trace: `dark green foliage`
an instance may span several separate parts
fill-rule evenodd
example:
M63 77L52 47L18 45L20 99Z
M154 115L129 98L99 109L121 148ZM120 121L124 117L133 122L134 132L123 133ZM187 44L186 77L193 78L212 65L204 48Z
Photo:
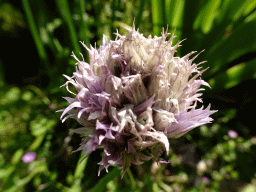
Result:
M226 0L155 0L129 1L113 0L109 1L101 0L86 1L82 0L72 1L62 0L46 1L38 0L6 1L0 2L0 36L2 49L0 55L0 191L105 191L192 191L256 191L255 173L256 135L254 117L255 106L256 50L256 0ZM160 35L162 28L169 26L169 32L176 35L175 41L186 39L176 54L182 56L192 51L204 51L194 62L209 61L201 67L211 66L203 75L203 79L209 82L213 89L207 88L202 98L220 112L213 115L213 123L196 129L181 138L170 140L170 164L156 165L150 161L140 166L132 166L121 180L120 169L110 167L108 174L101 172L101 176L97 177L101 150L97 150L88 158L81 162L80 152L71 153L78 148L82 138L69 132L70 128L80 127L75 121L69 120L63 124L59 120L60 113L54 112L68 105L61 97L69 95L64 88L58 88L66 81L62 74L71 75L75 68L75 60L70 56L73 51L80 58L79 51L83 54L86 61L89 61L88 54L78 41L84 42L88 46L100 45L104 33L109 40L115 38L116 28L122 35L127 33L123 26L132 26L135 17L135 26L145 35ZM25 165L20 158L29 150L37 153L36 160ZM236 131L239 136L232 139L228 134L229 129Z

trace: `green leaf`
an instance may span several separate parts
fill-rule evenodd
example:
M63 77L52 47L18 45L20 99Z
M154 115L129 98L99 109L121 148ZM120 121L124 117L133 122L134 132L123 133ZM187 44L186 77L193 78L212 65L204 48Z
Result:
M103 178L90 190L88 191L91 192L99 192L103 191L105 187L108 182L114 179L119 175L121 174L121 170L119 170L119 169L115 167L112 171L111 171Z
M39 146L40 146L43 141L43 139L44 139L46 134L44 133L42 134L37 136L35 140L33 142L28 149L28 151L33 151L37 150Z
M30 124L30 129L33 136L37 136L45 134L45 133L56 125L56 120L50 119L47 118L42 115L38 115L35 120L31 121Z
M194 23L193 28L194 30L201 29L202 32L206 34L207 33L211 30L216 13L220 5L221 1L222 0L209 0L200 11L197 16Z
M72 17L70 10L69 2L66 0L56 0L56 5L57 3L58 8L60 11L64 21L65 21L69 30L69 34L70 34L71 41L73 45L74 52L78 54L80 51L79 43L76 30L75 29L74 23Z
M20 99L21 93L20 89L17 87L13 87L9 89L2 100L1 99L1 103L2 105L13 104L15 102L16 102Z
M256 1L254 0L249 0L245 1L246 5L245 4L243 11L243 15L248 15L251 11L255 10L256 6Z
M166 0L165 7L166 20L169 25L173 29L177 28L181 28L182 26L183 13L184 11L185 0Z
M12 164L16 164L19 163L20 160L23 154L24 150L22 149L18 149L13 155L11 162Z
M1 168L0 171L0 179L6 181L4 180L8 179L9 175L10 175L16 170L16 166L14 165L10 165L4 168Z
M142 16L145 6L148 1L146 0L141 0L140 3L139 9L136 17L135 23L135 27L138 28L140 27Z
M33 38L39 54L39 57L46 62L47 60L48 62L48 57L41 39L39 33L39 32L36 26L32 12L29 4L28 0L22 0L23 7L28 21L28 25L29 27Z
M165 25L165 15L164 10L165 12L164 7L164 0L151 0L152 14L153 25L153 29L154 35L159 35L161 34L163 25Z
M74 175L74 178L77 179L77 178L82 179L83 175L84 177L84 172L87 162L88 158L83 159L85 158L82 156L81 156L77 164Z
M18 178L14 178L16 179L15 181L15 185L11 186L13 187L8 188L8 187L3 189L5 190L3 191L7 192L11 192L18 191L31 181L35 176L38 173L34 172L31 172L29 175L24 178L20 179Z
M86 13L86 6L87 2L83 0L79 0L79 10L81 22L80 21L79 34L79 40L83 42L85 42L83 43L89 47L90 43L89 41L90 33L88 23L88 17L89 16L85 17ZM81 53L85 52L84 56L85 56L86 61L89 61L89 53L86 51L82 50L83 52Z
M176 44L178 40L179 41L182 34L182 30L183 24L184 14L185 0L166 0L165 3L165 13L166 21L172 33L175 29L175 35L179 38L175 38L173 42L173 44Z
M235 86L246 80L251 79L255 79L256 77L256 59L246 63L241 63L232 67L225 71L217 75L215 78L210 80L210 82L209 82L213 90L216 90L227 89Z
M245 16L251 12L255 7L256 4L254 0L248 0L244 1L238 0L231 0L229 3L228 7L227 12L226 18L228 18L233 21L235 21L239 19L241 17ZM231 8L232 6L232 10Z
M136 186L136 182L132 173L129 167L127 170L126 170L129 177L130 178L131 186L132 189L135 190L137 185Z
M216 73L220 70L226 67L227 64L245 54L249 52L252 52L256 50L256 38L255 33L252 32L255 31L256 27L256 17L247 22L243 22L239 27L235 29L229 37L220 42L214 46L212 48L206 55L206 57L211 68L211 73ZM208 71L205 73L209 73Z

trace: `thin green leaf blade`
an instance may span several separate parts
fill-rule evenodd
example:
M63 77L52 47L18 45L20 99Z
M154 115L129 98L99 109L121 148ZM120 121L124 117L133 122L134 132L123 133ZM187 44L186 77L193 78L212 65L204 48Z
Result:
M74 51L75 53L79 53L80 52L80 48L78 42L77 32L76 32L74 24L69 7L69 4L67 0L56 0L56 3L63 17L63 19L66 23L68 27L71 40L71 41L73 45Z
M256 28L256 16L249 21L250 22L245 22L238 27L233 32L229 37L222 41L217 45L216 45L207 53L206 57L209 62L209 64L211 67L211 73L215 73L222 68L225 68L226 65L235 59L247 53L251 52L256 51L256 36L253 32Z
M250 13L255 7L256 4L254 0L248 0L244 1L238 0L231 0L229 6L228 13L226 17L233 21L235 21L239 19L241 17L243 17Z
M255 59L245 63L241 63L232 67L225 71L219 74L214 78L209 81L213 91L219 90L228 89L237 85L249 79L256 79L256 59Z
M141 0L140 3L139 9L136 17L135 24L136 28L139 28L140 26L141 21L143 12L145 7L146 2L149 2L145 0Z
M37 49L38 51L39 57L46 63L48 61L48 57L45 50L44 46L40 37L39 32L35 23L31 10L28 0L22 0L23 7L28 21L28 25L29 27L33 38Z
M166 21L172 31L176 30L175 31L175 35L179 38L174 39L174 40L173 44L177 43L182 34L183 21L184 13L185 0L166 0L165 5L165 13Z
M88 191L91 192L99 192L103 191L105 187L108 182L114 179L119 175L121 174L121 170L115 167L112 171L111 171L103 178L93 187L94 188Z
M153 27L153 31L155 35L160 35L162 30L162 26L165 25L165 21L164 4L164 0L151 0L152 8L152 13Z
M198 14L193 26L194 30L201 29L201 30L204 34L208 33L211 29L213 25L213 22L216 16L216 13L220 5L221 1L222 0L209 0L205 6L200 10L199 14Z

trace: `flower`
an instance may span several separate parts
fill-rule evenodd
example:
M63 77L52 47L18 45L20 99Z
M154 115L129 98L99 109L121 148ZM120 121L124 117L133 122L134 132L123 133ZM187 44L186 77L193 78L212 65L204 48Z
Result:
M207 169L207 165L205 161L202 160L198 162L197 167L197 171L199 174L203 174Z
M204 62L197 64L192 62L198 55L189 60L189 57L196 52L189 53L183 57L174 57L176 50L180 45L180 41L172 47L172 42L175 36L166 41L168 35L167 30L162 32L162 36L153 38L150 36L146 38L136 30L134 26L127 36L121 35L117 32L115 40L108 42L103 34L103 45L99 47L99 50L91 46L82 45L88 50L90 57L90 63L86 63L83 58L81 62L73 53L73 57L77 60L77 68L72 77L64 75L68 80L64 85L71 94L75 95L76 98L64 97L70 104L66 109L62 109L61 119L64 121L68 118L73 118L79 122L83 127L71 130L74 132L82 135L86 137L77 151L82 150L82 154L88 155L102 145L105 149L102 155L102 159L99 163L99 173L104 168L108 171L109 165L114 164L123 169L123 174L132 163L138 165L152 158L158 162L169 163L160 157L165 153L169 154L169 138L175 138L181 136L194 128L211 122L213 120L209 116L215 112L210 109L210 105L206 108L196 108L198 102L202 102L200 91L204 90L201 86L210 86L199 77L206 69L200 71L198 66ZM70 91L68 84L74 85L76 93Z
M229 130L228 133L228 135L232 138L237 138L238 137L238 133L237 132L233 130Z
M210 178L206 176L205 175L202 179L203 182L205 183L209 183L210 182Z
M36 153L34 152L28 152L22 156L22 161L25 163L29 163L35 160L36 158Z

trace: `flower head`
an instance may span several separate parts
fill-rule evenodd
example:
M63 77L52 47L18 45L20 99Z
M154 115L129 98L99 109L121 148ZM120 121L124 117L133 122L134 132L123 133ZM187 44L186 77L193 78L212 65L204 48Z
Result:
M35 160L36 158L36 153L34 152L28 152L22 156L22 161L25 163L29 163Z
M229 130L228 133L228 135L232 138L237 138L238 137L238 133L237 132L233 130Z
M209 183L210 182L210 178L206 176L205 175L202 179L203 182L205 183Z
M77 61L77 68L72 77L65 76L68 81L64 84L69 92L76 96L73 98L65 97L70 104L66 109L60 110L63 112L61 118L63 122L68 118L74 118L84 127L71 130L86 137L77 150L82 150L82 153L88 155L102 145L105 149L102 155L102 159L98 164L100 165L99 173L104 167L107 171L110 164L115 164L125 171L132 163L138 165L152 158L159 162L167 162L160 157L164 153L168 154L169 150L169 143L168 138L178 137L197 127L212 121L209 116L215 112L210 110L210 106L204 109L203 108L196 109L197 102L202 102L200 90L202 91L201 85L210 86L199 77L204 72L198 66L202 63L196 64L192 62L198 55L190 59L190 56L196 52L189 53L183 57L174 57L176 50L180 45L180 42L172 47L173 35L167 42L166 38L170 34L163 30L161 37L150 37L146 38L136 30L134 26L127 36L117 34L116 40L108 42L103 34L103 45L98 50L90 46L90 48L83 44L88 51L90 56L90 63L86 63L84 60L80 61L74 54L73 56ZM76 88L76 94L70 91L68 85L71 84Z

